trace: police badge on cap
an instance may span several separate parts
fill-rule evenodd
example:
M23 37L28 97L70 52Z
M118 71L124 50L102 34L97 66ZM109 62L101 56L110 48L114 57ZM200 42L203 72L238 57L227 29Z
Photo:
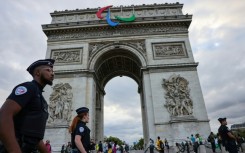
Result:
M32 75L33 75L34 70L36 67L44 65L49 66L50 66L52 69L55 61L54 59L42 59L37 61L36 61L30 65L27 69L28 72Z
M80 108L79 108L76 110L77 114L86 113L84 112L89 112L89 109L86 107L82 107Z

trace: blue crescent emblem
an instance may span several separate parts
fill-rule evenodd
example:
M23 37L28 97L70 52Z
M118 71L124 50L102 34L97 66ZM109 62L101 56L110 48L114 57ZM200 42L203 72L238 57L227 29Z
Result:
M119 23L120 22L113 22L110 18L110 10L109 8L107 15L106 16L106 20L109 25L113 27L117 26Z

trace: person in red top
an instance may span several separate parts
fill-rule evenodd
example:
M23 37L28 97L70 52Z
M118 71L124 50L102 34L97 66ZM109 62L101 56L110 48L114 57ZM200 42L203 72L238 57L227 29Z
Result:
M52 152L50 142L51 141L47 140L46 141L45 145L48 151L48 153L51 153Z

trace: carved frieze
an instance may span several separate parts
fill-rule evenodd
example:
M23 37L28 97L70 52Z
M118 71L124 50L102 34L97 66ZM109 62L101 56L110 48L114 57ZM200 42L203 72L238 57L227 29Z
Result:
M67 49L62 49L54 50L50 51L53 53L51 55L53 59L55 59L57 65L62 64L75 64L82 63L82 56L83 48L71 48Z
M179 75L177 75L173 74L169 79L163 79L163 83L162 85L166 92L165 93L165 98L166 102L164 106L166 107L171 116L185 116L192 115L193 113L193 102L190 96L190 90L188 86L189 82L184 78Z
M171 33L179 33L188 32L188 30L187 26L167 26L161 25L163 26L153 27L155 26L145 27L137 27L127 28L123 28L119 30L115 29L109 29L111 28L105 29L100 29L98 30L96 29L88 31L71 31L63 33L50 33L48 36L48 40L51 41L69 40L76 39L83 39L96 38L113 37L128 36L147 35L155 35Z
M71 120L71 114L72 116L71 109L73 96L72 92L72 88L70 84L68 83L59 83L54 85L52 93L49 98L49 113L48 124L56 125L60 125L69 124Z
M178 42L176 43L154 43L152 44L152 48L154 59L173 58L187 57L186 48L184 44L184 42Z

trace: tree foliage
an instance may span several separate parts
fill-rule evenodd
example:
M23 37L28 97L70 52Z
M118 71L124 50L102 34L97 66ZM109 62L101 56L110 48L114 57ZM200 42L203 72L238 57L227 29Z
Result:
M133 148L136 150L143 150L144 148L144 140L142 137L141 140L140 138L136 144L134 144Z
M114 142L118 144L118 145L122 145L123 143L123 141L116 137L109 136L108 138L105 138L105 141L110 142Z

